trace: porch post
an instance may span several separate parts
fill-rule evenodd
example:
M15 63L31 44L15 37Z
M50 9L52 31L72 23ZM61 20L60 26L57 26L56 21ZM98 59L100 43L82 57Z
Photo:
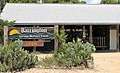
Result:
M4 38L3 36L4 40L4 45L8 43L8 26L4 26Z
M57 50L58 48L58 40L55 36L54 43L54 50ZM54 34L58 34L58 29L59 29L58 25L54 25Z
M92 33L92 25L90 25L90 33L89 31L90 35L89 39L90 43L93 43L93 39L91 38L93 38Z
M86 38L85 27L84 25L83 27L83 39L85 39Z
M33 47L33 51L35 54L36 50L36 46ZM32 27L37 27L35 25ZM32 41L37 41L35 39Z
M117 25L117 51L119 52L120 51L119 48L119 25Z

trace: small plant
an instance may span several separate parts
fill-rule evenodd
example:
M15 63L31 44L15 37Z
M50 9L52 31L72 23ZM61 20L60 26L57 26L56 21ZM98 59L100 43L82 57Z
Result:
M9 72L10 71L11 72L16 71L23 70L27 68L35 67L36 64L38 60L37 59L37 55L36 57L33 53L29 54L28 51L24 51L24 49L22 47L22 41L18 40L18 41L11 42L3 47L1 45L0 48L0 72Z

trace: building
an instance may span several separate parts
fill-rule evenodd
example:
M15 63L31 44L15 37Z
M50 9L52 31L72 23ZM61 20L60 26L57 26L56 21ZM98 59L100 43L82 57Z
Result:
M98 51L99 50L118 51L119 51L119 38L120 34L119 36L120 12L120 5L96 5L89 5L83 4L85 5L79 4L17 4L7 3L1 14L1 18L5 20L14 21L15 19L15 27L8 30L9 38L10 39L19 38L26 42L25 43L29 44L24 46L27 47L29 46L34 47L36 46L39 47L44 47L46 42L53 46L52 48L57 48L58 46L58 40L56 39L52 40L49 39L54 38L54 31L59 32L59 30L63 25L65 30L68 35L68 41L72 41L73 38L77 39L75 38L79 37L84 38L95 45ZM20 31L16 31L17 28ZM13 29L15 33L12 33ZM11 35L10 33L11 31Z

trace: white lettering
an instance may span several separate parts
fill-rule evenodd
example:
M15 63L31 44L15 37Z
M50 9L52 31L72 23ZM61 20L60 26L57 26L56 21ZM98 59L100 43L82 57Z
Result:
M31 29L27 28L21 28L21 33L31 33Z
M21 28L21 33L43 33L48 32L47 29L43 28Z

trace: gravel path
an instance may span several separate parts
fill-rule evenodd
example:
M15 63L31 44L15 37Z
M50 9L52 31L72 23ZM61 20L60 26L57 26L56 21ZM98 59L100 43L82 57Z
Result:
M76 69L69 70L61 69L46 69L34 68L26 70L22 72L17 72L20 73L120 73L120 53L94 53L93 55L94 57L95 67L96 68L91 70L87 69L82 70ZM44 58L46 56L51 56L51 53L50 55L46 54L48 55L44 54L38 55L40 60L40 58Z

